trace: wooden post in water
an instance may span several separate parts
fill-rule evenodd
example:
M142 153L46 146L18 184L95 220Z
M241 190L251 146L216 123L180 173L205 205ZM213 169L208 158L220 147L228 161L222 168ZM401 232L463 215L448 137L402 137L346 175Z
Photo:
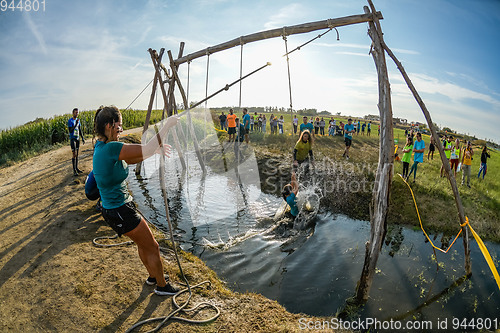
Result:
M389 79L386 65L384 49L383 50L377 29L374 23L370 20L368 33L372 41L372 46L370 52L372 55L377 69L379 89L379 100L378 105L380 116L380 123L381 127L380 138L380 150L378 167L372 195L372 200L370 206L370 215L371 227L370 238L366 245L365 260L361 276L356 293L356 299L361 302L367 301L370 289L374 278L376 265L386 232L387 226L386 218L389 206L390 190L393 172L394 150L393 134L392 111ZM370 14L370 10L365 5L364 10L366 14Z
M164 103L164 107L162 115L162 121L165 117L165 111L168 107L168 100L164 85L161 79L161 75L160 68L159 64L160 58L155 51L150 48L149 50L152 60L154 66L156 71L160 78L160 86ZM171 127L172 132L175 146L183 169L186 169L186 164L183 155L182 150L180 146L175 127ZM161 52L163 52L163 48Z
M467 277L472 274L471 268L470 249L468 230L466 223L464 211L455 178L452 173L448 159L447 159L441 142L438 138L438 136L431 118L431 116L424 103L406 72L403 66L393 53L385 43L381 34L381 31L378 31L382 46L388 54L393 60L397 66L414 97L421 109L425 117L432 136L436 143L446 174L451 186L458 212L460 222L463 234L463 242L465 254L464 255L464 266ZM373 12L375 9L372 0L368 0L368 1ZM374 18L374 24L379 25L378 19Z
M143 137L145 133L148 129L151 116L152 108L154 100L158 82L161 81L161 74L158 78L159 72L155 70L155 75L153 81L152 91L150 96L150 100L148 106L148 108L142 134ZM143 162L142 161L138 163L137 162L135 170L135 174L138 175L141 173L142 164ZM164 52L164 49L162 48L158 57L158 58L160 62Z
M187 114L187 123L189 131L190 131L193 142L198 160L203 173L206 173L206 169L201 153L198 142L193 125L191 120L190 111L188 107ZM180 92L183 99L184 104L186 107L188 102L182 85L180 81L171 51L169 50L167 53L169 57L171 70L172 70L173 76L176 82Z

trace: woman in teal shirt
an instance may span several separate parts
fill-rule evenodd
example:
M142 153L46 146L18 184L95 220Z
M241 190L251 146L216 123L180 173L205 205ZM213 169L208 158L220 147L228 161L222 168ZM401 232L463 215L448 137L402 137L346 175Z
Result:
M114 106L98 108L94 120L94 133L98 139L94 147L93 166L94 175L102 200L102 214L106 222L119 236L125 235L132 239L137 245L140 258L149 273L149 278L145 281L149 285L158 285L154 292L159 295L173 295L180 290L166 282L159 250L159 246L144 219L137 211L127 188L128 164L134 164L142 161L156 153L163 153L168 156L169 146L162 152L159 145L159 140L165 136L168 130L178 122L178 117L169 117L166 123L157 135L146 144L127 144L118 141L122 130L122 117L120 111Z

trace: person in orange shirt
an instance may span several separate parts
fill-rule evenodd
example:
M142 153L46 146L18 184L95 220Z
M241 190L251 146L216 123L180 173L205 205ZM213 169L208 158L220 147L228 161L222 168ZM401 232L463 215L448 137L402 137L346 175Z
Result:
M235 141L236 127L236 121L235 121L237 117L233 112L233 109L230 109L229 113L227 116L228 130L229 138L229 142L234 141Z

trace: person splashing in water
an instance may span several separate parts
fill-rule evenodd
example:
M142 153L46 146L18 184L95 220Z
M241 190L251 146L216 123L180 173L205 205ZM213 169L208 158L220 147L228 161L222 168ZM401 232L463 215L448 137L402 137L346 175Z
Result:
M282 193L284 199L290 207L290 211L285 214L285 216L294 219L298 215L299 211L297 204L297 199L296 199L299 188L298 182L297 181L296 174L293 170L291 179L291 183L284 186Z

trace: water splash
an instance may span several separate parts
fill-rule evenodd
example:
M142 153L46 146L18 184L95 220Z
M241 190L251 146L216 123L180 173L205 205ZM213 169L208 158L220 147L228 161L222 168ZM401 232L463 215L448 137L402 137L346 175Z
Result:
M202 239L202 244L206 247L213 249L218 249L224 251L229 249L246 240L262 233L262 231L253 230L249 230L243 234L239 236L231 236L228 231L228 239L225 243L219 234L219 238L218 242L212 242L204 237Z

